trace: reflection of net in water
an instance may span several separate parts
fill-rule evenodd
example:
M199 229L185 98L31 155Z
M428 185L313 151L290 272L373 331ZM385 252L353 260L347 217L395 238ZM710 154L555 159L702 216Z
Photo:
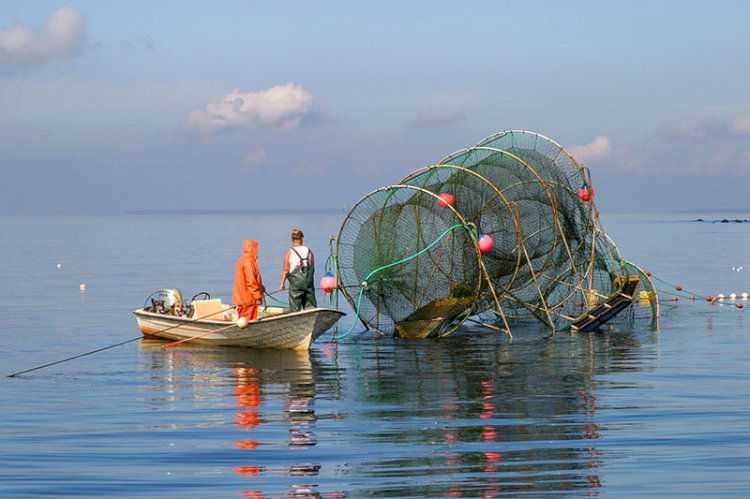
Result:
M654 290L646 274L623 260L613 242L601 231L588 174L560 145L536 133L510 130L493 135L473 147L449 155L436 165L412 172L397 185L385 187L368 194L352 208L343 223L338 237L337 256L340 286L347 300L358 312L362 321L378 330L404 336L440 336L450 333L470 315L478 315L481 321L497 323L509 332L512 323L531 319L541 321L553 329L564 327L579 329L598 326L628 306L637 289ZM489 234L495 245L483 254L477 241L480 234ZM649 315L655 320L659 305L654 305L645 313L627 315L631 318Z

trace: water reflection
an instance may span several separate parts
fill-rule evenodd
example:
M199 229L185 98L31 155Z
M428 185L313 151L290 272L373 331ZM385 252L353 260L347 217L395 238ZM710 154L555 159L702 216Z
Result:
M302 353L292 352L189 348L164 351L143 345L143 355L164 394L162 403L184 404L190 398L176 396L187 383L201 387L194 400L231 397L233 418L225 423L235 430L215 432L237 476L249 481L244 497L336 497L372 495L384 496L497 497L503 495L570 494L594 497L607 488L602 472L607 455L597 445L604 431L598 412L598 391L607 386L607 373L648 370L655 360L644 353L636 334L611 330L596 334L561 334L545 340L535 330L526 335L516 330L513 345L500 336L463 333L437 342L368 338ZM212 405L213 412L220 412L231 404ZM225 450L230 441L233 453Z
M263 476L277 477L280 473L296 480L288 485L288 494L295 497L318 497L316 490L317 484L299 480L300 477L316 477L319 473L322 465L313 461L289 459L290 455L278 453L279 444L292 450L309 448L317 444L315 425L318 419L315 409L316 385L313 352L237 349L218 349L187 345L168 350L160 349L163 342L142 340L141 349L152 371L161 375L163 384L160 388L166 392L165 401L175 401L174 394L187 384L198 381L210 393L231 385L236 410L234 424L242 433L232 446L243 453L235 458L238 463L233 469L238 475L264 482ZM261 498L266 496L262 489L242 491L243 497ZM286 427L286 437L282 442L273 440L281 423ZM262 458L256 454L265 447L276 451L269 459L267 450ZM205 398L206 393L195 395L196 401ZM278 411L279 397L284 403ZM266 425L274 429L263 430Z
M260 422L260 415L258 409L261 404L261 389L258 377L259 369L255 368L243 368L232 368L232 373L236 380L236 387L234 392L237 399L237 406L241 409L237 414L237 426L248 431L253 431ZM234 443L235 447L241 449L254 449L258 447L258 441L253 439L238 441Z
M633 334L606 332L599 335L560 335L548 340L518 337L512 345L485 337L458 336L434 344L401 342L396 349L390 345L357 352L363 357L358 364L371 367L358 372L359 397L368 407L363 419L371 422L351 445L365 448L390 442L392 457L382 455L350 464L350 473L386 480L399 477L410 484L400 490L406 496L494 497L509 494L585 491L588 496L596 496L603 483L601 475L602 451L595 446L603 430L597 420L596 377L611 372L643 368L639 342Z

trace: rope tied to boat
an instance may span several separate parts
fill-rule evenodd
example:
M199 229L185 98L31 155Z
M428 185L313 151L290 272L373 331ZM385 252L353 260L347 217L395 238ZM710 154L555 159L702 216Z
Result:
M90 351L70 357L18 372L11 374L5 376L8 377L15 377L19 375L42 369L48 367L66 362L107 350L115 347L120 346L142 339L143 335L140 335L134 338ZM196 318L181 324L169 327L158 332L160 333L201 320L215 314L217 312L213 312L202 317ZM219 312L220 313L230 310L234 307L231 306ZM236 326L237 324L233 322L232 327Z

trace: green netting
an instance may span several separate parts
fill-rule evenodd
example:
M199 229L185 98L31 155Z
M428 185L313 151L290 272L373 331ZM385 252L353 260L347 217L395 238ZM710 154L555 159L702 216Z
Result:
M560 145L542 135L524 131L507 131L493 135L474 146L449 155L438 164L412 172L398 184L369 193L351 209L339 231L337 253L342 291L364 322L378 330L403 336L440 336L450 333L471 313L496 322L508 331L514 322L536 319L554 329L580 323L580 319L602 312L601 304L617 296L632 276L642 277L638 290L654 290L646 275L623 260L613 242L602 232L593 200L579 196L579 189L591 189L587 173ZM476 241L480 234L489 235L495 243L492 249L482 254ZM449 193L456 203L449 207L440 197ZM650 309L651 318L658 316L658 306ZM639 314L629 313L630 318L639 318Z
M479 293L480 277L479 261L470 230L461 216L452 209L434 209L438 198L428 191L409 186L391 186L374 191L354 206L347 217L338 238L338 262L340 287L350 303L359 308L359 316L364 322L381 331L393 331L397 324L432 319L429 312L437 310L444 314L434 325L434 331L439 334L445 326L451 326L472 311Z

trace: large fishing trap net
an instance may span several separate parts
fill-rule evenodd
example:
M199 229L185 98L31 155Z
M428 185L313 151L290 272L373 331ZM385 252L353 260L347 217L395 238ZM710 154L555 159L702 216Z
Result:
M510 333L513 324L538 320L551 329L591 330L610 320L649 319L657 328L658 298L650 278L635 265L623 259L613 241L603 231L596 208L588 169L582 166L559 144L537 133L513 130L496 133L474 146L449 155L436 164L413 172L396 184L370 192L350 209L337 236L336 257L339 288L364 323L379 331L405 337L446 336L468 319Z

